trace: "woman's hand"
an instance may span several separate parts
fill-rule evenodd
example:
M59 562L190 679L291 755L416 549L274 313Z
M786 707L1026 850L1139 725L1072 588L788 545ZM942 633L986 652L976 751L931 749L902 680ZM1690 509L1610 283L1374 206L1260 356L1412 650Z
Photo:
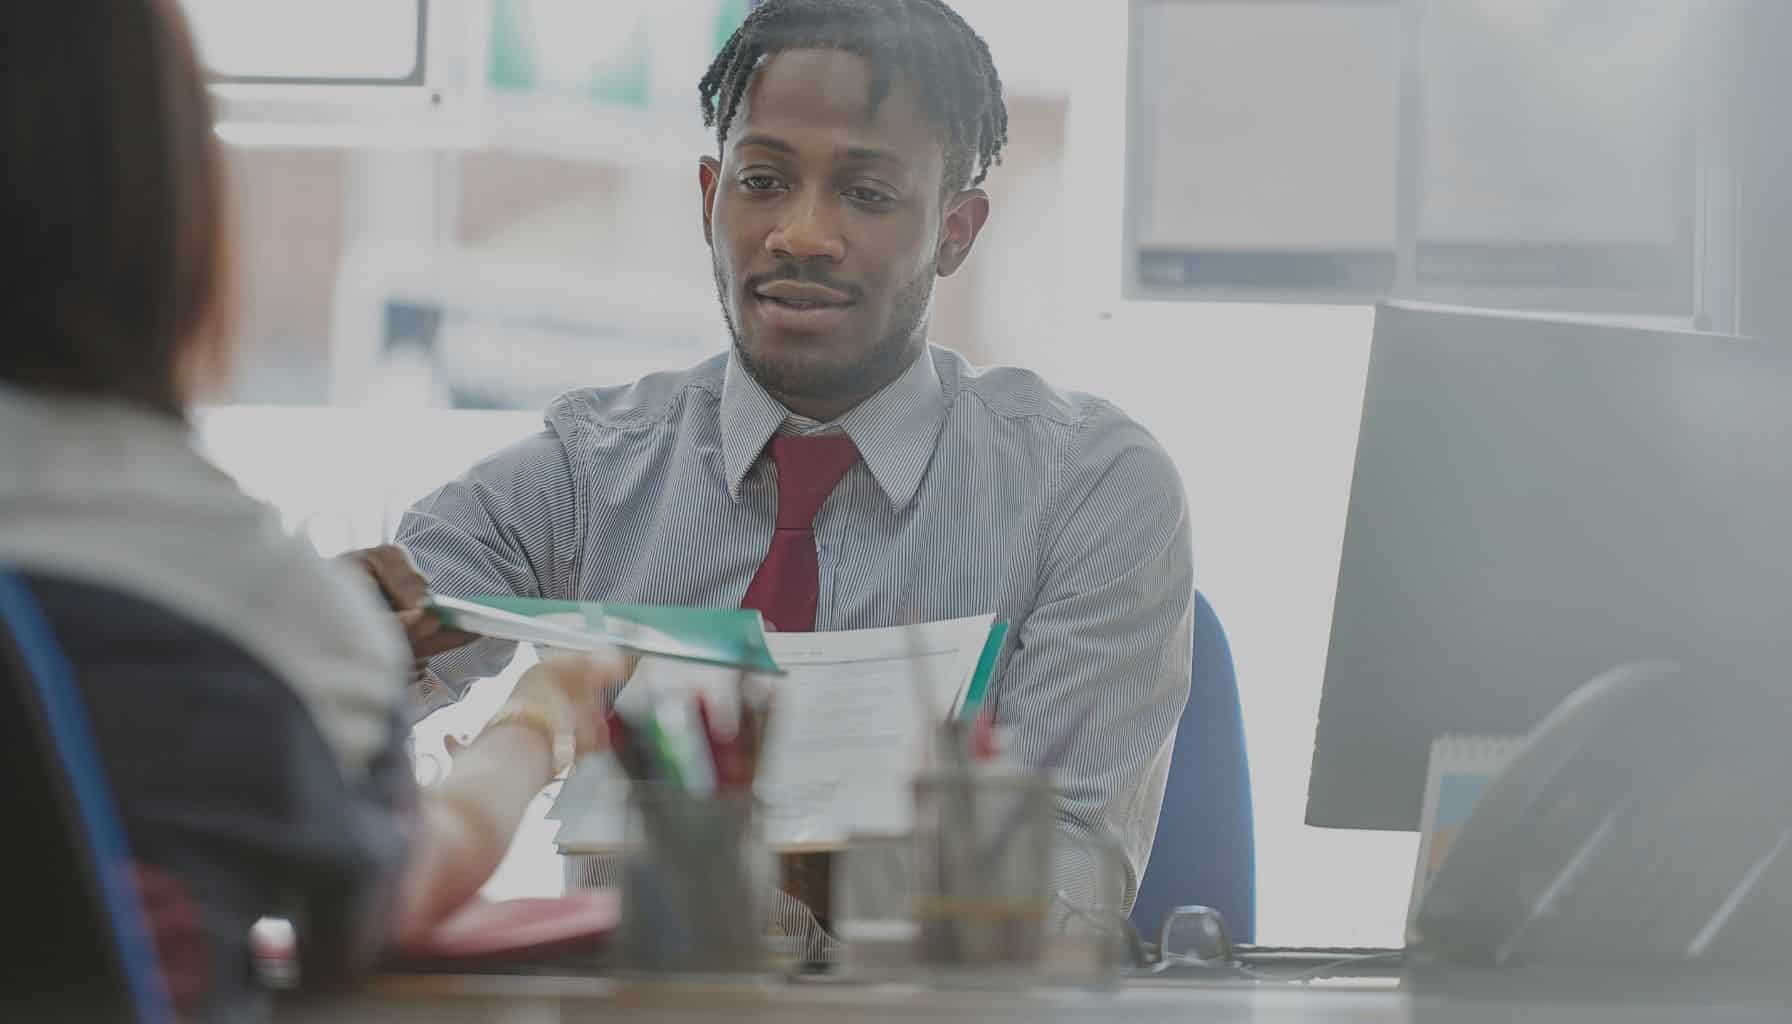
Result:
M576 750L581 753L603 747L605 734L603 720L616 694L626 682L638 662L638 657L613 649L596 652L571 652L541 649L539 662L523 673L506 704L532 708L553 717L563 731L574 736Z
M571 734L579 753L603 747L603 718L611 700L633 669L637 659L614 650L595 653L544 653L542 660L525 672L494 721L507 709L529 712L517 726L485 730L465 749L451 749L456 760L450 776L423 793L417 839L401 883L395 937L401 947L416 948L444 918L475 895L503 858L528 805L550 777L555 736ZM551 735L539 728L551 723Z

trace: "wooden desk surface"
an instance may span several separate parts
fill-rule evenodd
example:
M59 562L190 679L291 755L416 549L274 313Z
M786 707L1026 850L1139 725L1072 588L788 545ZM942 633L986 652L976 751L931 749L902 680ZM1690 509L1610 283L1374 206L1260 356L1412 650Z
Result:
M285 1007L277 1016L278 1022L361 1021L469 1024L504 1021L525 1024L623 1021L669 1024L803 1024L946 1022L960 1021L999 1024L1198 1022L1205 1024L1329 1021L1436 1022L1443 1024L1548 1024L1660 1024L1719 1017L1727 1022L1786 1021L1785 1007L1755 1009L1677 1004L1670 1000L1623 1004L1457 1000L1403 993L1390 983L1315 985L1194 984L1171 982L1129 982L1118 991L946 992L906 986L856 986L834 983L643 984L589 977L387 976L352 996L320 1003Z

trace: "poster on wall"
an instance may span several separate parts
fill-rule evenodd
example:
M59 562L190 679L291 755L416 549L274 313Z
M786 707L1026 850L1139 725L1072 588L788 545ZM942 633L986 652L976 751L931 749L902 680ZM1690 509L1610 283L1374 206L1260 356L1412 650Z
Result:
M749 0L608 0L600 4L582 0L497 0L492 4L486 82L493 93L575 99L599 105L635 109L684 108L692 102L695 82L754 4Z

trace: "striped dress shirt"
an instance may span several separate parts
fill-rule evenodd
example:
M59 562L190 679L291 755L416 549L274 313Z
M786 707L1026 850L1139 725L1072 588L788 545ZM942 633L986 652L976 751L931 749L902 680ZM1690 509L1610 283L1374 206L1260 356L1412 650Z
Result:
M1102 399L1054 390L1027 370L974 368L951 350L932 347L894 383L829 425L850 435L862 455L815 520L820 570L818 630L847 630L992 613L1011 623L1011 639L988 694L1014 757L1036 760L1065 724L1093 705L1087 724L1058 771L1061 841L1054 869L1067 898L1082 905L1130 904L1153 841L1176 726L1189 694L1192 569L1186 498L1173 464L1144 429ZM761 452L779 430L808 429L758 384L730 352L683 371L651 375L627 386L573 391L550 406L543 431L491 456L408 511L398 535L439 592L461 596L493 594L699 606L738 606L771 541L777 505L776 468ZM511 645L484 641L435 659L430 703L453 699L471 680L500 673L514 653ZM1097 854L1104 837L1118 859Z

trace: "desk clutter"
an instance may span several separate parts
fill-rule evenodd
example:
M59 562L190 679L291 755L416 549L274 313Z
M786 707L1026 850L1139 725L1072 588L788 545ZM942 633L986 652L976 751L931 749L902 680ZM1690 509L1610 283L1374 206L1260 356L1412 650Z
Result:
M699 791L713 784L714 768L696 698L704 698L712 732L732 737L743 709L775 701L776 709L762 724L753 783L763 841L778 853L838 852L853 835L906 835L912 831L913 801L908 785L929 754L934 726L968 706L979 706L1007 631L989 615L900 627L810 634L772 633L763 637L778 674L656 659L642 661L614 703L619 715L652 731L641 740L663 743L670 770ZM629 774L615 756L601 754L583 758L562 788L549 815L560 823L555 846L566 855L617 854L629 844Z
M764 906L773 884L772 861L759 836L753 785L759 769L769 708L742 698L732 730L720 729L704 695L697 694L689 717L680 719L661 713L665 705L651 706L631 717L617 710L607 719L611 751L630 779L629 821L631 834L622 868L623 917L616 960L619 969L652 973L705 974L756 973L768 967L764 937Z
M622 893L622 918L610 963L618 970L651 974L721 974L803 969L836 973L919 970L977 975L1030 974L1064 947L1054 934L1080 914L1100 925L1069 930L1103 935L1097 946L1119 948L1120 908L1064 908L1051 875L1055 844L1066 841L1058 825L1052 775L1093 716L1093 703L1069 713L1033 764L1007 757L987 691L1005 640L1005 626L985 616L883 629L822 634L768 634L765 641L782 675L662 661L643 662L606 719L610 750L581 760L553 805L569 888L614 887ZM803 891L778 871L779 857L823 858L822 891ZM1105 843L1092 841L1096 864L1109 865ZM1112 966L1116 955L1083 958Z

